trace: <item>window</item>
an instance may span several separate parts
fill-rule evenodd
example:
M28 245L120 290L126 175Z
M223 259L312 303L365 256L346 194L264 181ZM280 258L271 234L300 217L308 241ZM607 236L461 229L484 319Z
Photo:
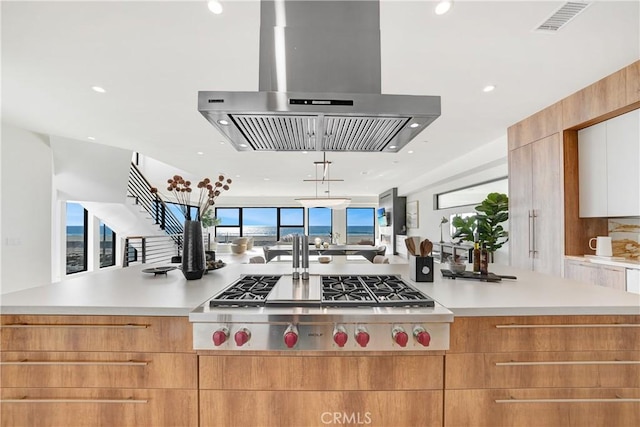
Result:
M254 245L259 246L270 245L274 244L277 239L277 234L278 208L242 208L242 225L241 236L254 237Z
M170 202L167 202L166 204L169 210L177 219L181 224L186 220L185 213L179 204ZM194 206L189 206L189 213L191 220L195 220L197 217L199 208Z
M297 234L301 235L304 234L304 208L300 207L301 208L279 208L279 220L278 241L284 236L291 234Z
M324 241L331 241L332 225L332 210L329 208L308 208L309 228L309 240L313 241L317 236Z
M375 208L346 208L346 244L353 244L364 243L365 240L372 244L375 242L374 231Z
M66 273L71 274L83 271L87 271L87 235L88 229L87 225L88 217L88 213L80 204L76 203L67 202L66 207Z
M116 234L106 225L100 221L100 268L107 267L115 265L115 256Z
M480 204L486 197L489 193L496 192L508 194L508 179L505 177L499 179L470 186L435 195L435 209L444 209L462 206L475 205Z
M216 217L220 219L220 224L216 228L216 241L225 243L231 241L232 239L240 236L241 228L240 229L241 209L239 208L216 208Z

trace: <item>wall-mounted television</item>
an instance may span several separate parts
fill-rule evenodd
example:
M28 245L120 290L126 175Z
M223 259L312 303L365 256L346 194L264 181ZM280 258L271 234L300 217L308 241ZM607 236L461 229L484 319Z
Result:
M387 218L387 213L385 208L378 208L377 211L377 215L378 225L382 227L390 226L389 225Z

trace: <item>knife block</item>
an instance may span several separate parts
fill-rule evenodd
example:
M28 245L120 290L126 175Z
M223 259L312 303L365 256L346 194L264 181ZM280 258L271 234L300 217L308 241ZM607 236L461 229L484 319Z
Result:
M409 256L410 279L416 282L434 282L433 267L434 261L433 257L425 257Z

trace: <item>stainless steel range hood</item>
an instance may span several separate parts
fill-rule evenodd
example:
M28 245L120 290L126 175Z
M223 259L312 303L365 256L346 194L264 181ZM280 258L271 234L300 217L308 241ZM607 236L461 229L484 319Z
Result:
M198 110L240 151L315 151L397 152L440 115L440 96L393 95L381 94L380 23L378 1L338 1L262 0L261 8L259 92L199 91L198 96Z

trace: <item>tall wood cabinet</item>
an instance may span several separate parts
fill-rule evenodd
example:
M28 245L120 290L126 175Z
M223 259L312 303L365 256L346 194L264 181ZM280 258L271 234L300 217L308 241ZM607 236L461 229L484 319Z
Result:
M511 208L510 217L510 249L511 265L548 274L561 275L563 248L561 237L563 230L562 142L559 132L550 136L522 146L511 151L509 159L509 188Z

